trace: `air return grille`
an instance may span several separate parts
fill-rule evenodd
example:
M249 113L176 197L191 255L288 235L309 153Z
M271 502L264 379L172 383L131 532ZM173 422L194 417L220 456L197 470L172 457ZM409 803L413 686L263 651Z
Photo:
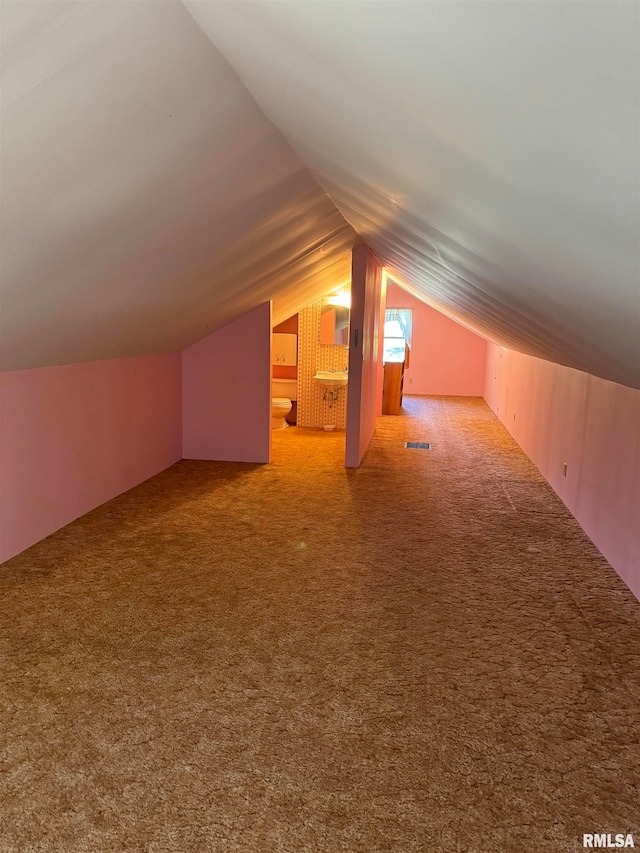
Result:
M405 442L405 448L412 449L416 449L431 450L432 446L431 443L419 442Z

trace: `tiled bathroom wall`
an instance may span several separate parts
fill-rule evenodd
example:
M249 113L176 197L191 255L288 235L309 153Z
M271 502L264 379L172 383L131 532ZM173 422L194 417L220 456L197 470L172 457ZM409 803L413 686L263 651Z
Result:
M332 405L329 401L323 400L323 389L312 378L318 370L343 370L348 364L348 347L324 345L319 344L321 311L323 300L318 300L299 312L298 341L298 393L297 426L321 428L329 424L335 424L337 429L344 429L346 425L346 403L348 386L339 389L337 402Z

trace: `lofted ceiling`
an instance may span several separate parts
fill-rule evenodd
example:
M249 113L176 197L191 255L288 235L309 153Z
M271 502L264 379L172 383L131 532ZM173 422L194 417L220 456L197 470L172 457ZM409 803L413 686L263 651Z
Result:
M391 274L431 304L500 344L640 388L640 187L639 6L634 2L591 3L424 0L260 2L50 2L3 0L2 139L2 289L0 305L0 352L4 370L184 348L265 299L273 299L276 322L349 277L349 252L357 234L376 252Z
M2 370L182 350L266 299L275 299L274 317L283 319L349 276L354 232L275 127L264 116L238 78L180 2L2 2L2 288L0 296L0 353Z

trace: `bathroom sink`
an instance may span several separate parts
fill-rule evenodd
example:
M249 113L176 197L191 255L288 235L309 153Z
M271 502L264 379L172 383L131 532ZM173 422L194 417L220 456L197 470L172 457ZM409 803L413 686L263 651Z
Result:
M319 370L314 376L313 379L322 386L332 389L337 389L346 386L348 381L348 372L336 372Z

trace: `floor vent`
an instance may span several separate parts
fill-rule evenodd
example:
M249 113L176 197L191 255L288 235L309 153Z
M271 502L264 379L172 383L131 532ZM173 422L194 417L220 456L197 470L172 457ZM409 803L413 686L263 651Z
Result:
M432 448L431 443L417 442L405 442L405 448L412 449L416 449L431 450Z

